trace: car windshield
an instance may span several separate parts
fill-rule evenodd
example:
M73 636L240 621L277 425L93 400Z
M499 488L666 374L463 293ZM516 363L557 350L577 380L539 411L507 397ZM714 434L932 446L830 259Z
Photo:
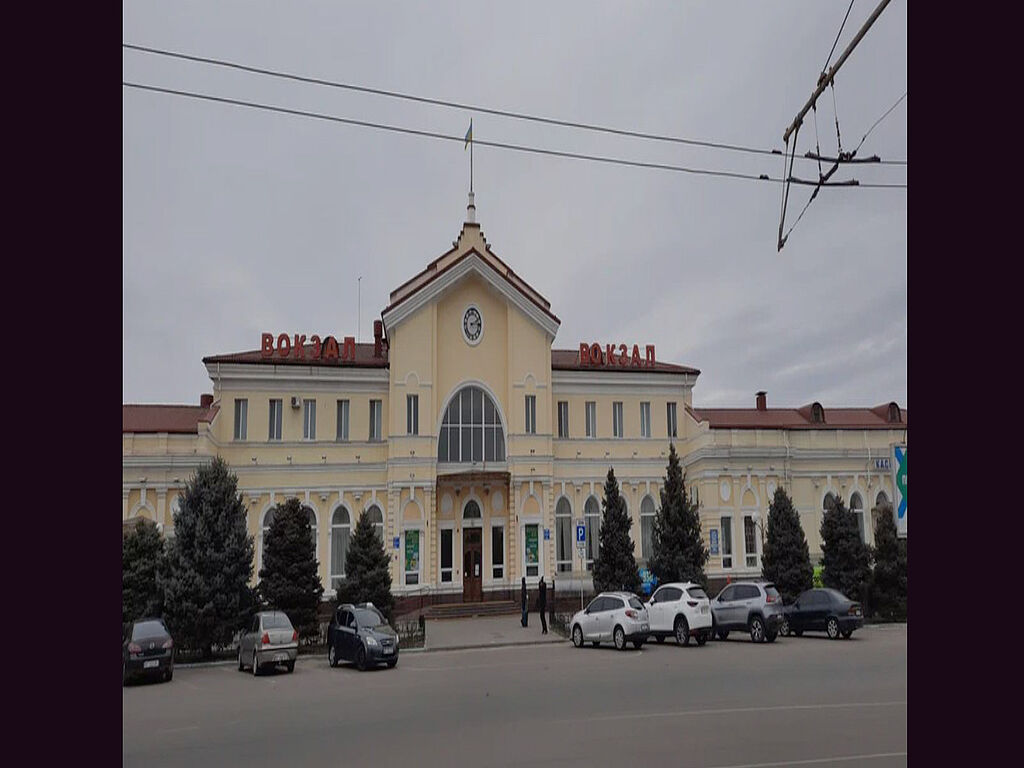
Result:
M704 590L700 587L692 587L687 589L688 596L698 599L707 599L707 595Z
M376 610L370 609L356 609L354 611L359 627L364 628L373 628L379 626L385 625L386 623L382 616Z
M166 630L162 622L156 621L143 621L135 624L133 629L132 640L139 640L149 638L162 637L167 634Z
M262 623L264 629L292 629L292 626L286 614L282 613L272 613L263 616Z
M635 597L630 597L628 602L629 602L630 607L636 609L640 609L644 608L643 603Z

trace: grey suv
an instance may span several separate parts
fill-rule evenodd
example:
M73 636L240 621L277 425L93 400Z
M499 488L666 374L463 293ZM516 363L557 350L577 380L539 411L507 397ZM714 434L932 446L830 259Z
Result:
M728 584L711 603L713 622L711 631L724 641L732 630L749 632L752 642L772 642L777 638L784 616L782 599L773 583L762 581L752 581Z

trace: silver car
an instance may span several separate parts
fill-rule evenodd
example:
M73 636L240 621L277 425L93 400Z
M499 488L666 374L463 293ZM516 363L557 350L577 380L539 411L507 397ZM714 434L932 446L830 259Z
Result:
M598 647L602 642L612 640L617 649L625 650L627 642L631 641L636 649L640 649L650 632L648 611L645 605L633 594L626 592L602 592L593 599L586 609L575 614L570 622L571 634L575 646L580 649L587 640Z
M711 603L713 623L712 630L720 639L725 640L731 631L749 632L752 641L756 643L774 642L778 635L784 615L783 602L773 583L763 581L734 582L726 586Z
M251 668L254 676L258 676L264 667L271 668L279 664L284 664L289 672L293 671L297 656L298 642L298 633L293 627L287 615L280 611L266 611L257 613L239 639L238 670L244 670L247 666Z

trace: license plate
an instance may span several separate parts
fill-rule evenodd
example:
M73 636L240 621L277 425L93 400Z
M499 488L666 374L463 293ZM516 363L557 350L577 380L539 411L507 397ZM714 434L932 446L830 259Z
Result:
M159 664L159 660L153 660L149 661L144 661L144 668L156 668Z
M387 647L388 648L383 648L383 654L385 655L389 655L393 654L394 650L393 648Z
M288 653L279 653L275 655L275 662L284 662L288 661Z
M642 627L642 631L648 631L649 629L649 625L647 624L643 624Z

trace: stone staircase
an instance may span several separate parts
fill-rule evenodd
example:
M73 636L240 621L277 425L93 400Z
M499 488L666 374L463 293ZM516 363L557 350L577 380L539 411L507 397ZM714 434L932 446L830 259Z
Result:
M486 602L462 603L453 603L433 605L423 610L424 617L428 619L454 619L461 618L515 615L520 614L520 605L514 601L488 601Z

